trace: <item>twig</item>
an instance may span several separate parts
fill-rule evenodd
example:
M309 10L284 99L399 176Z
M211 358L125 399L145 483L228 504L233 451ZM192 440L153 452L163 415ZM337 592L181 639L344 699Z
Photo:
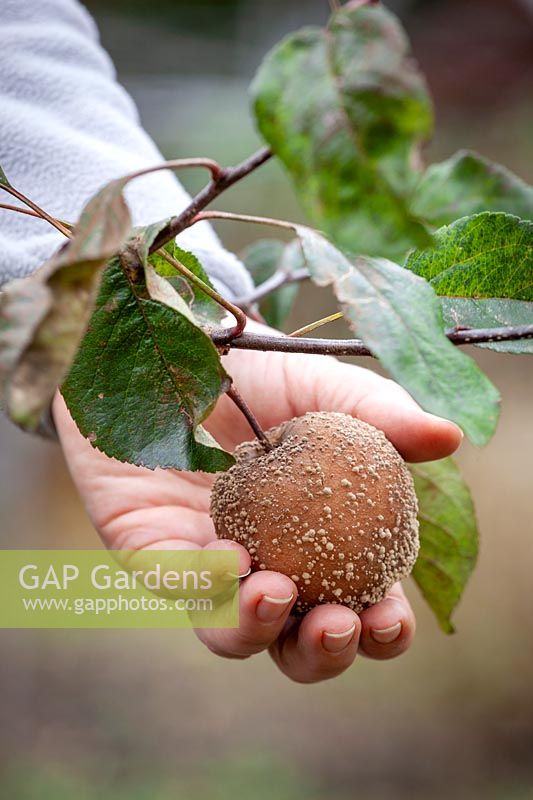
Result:
M182 231L189 226L196 215L224 191L265 163L271 158L272 154L268 148L263 148L236 166L221 169L217 176L212 176L211 182L200 191L187 207L178 215L172 218L169 222L160 232L154 241L150 249L150 253L154 252L176 236Z
M341 356L373 356L374 354L359 339L340 339L296 338L283 335L279 336L246 332L229 344L231 348L261 351L273 351ZM522 326L481 329L449 330L446 334L452 343L458 346L496 342L513 341L533 338L533 324ZM221 332L214 332L211 337L216 345Z
M175 170L199 167L208 169L210 171L212 180L216 182L220 180L224 172L224 168L217 162L212 159L204 157L196 158L192 158L174 159L162 162L154 166L142 168L131 173L127 176L129 180L142 176L146 174L169 169Z
M233 327L225 331L226 335L226 341L218 343L227 345L236 337L240 336L244 330L247 322L246 314L239 308L222 296L197 276L182 263L177 259L169 254L164 248L160 248L156 253L169 263L180 273L185 276L188 280L199 288L207 295L235 317L237 324Z
M249 318L253 320L262 324L267 324L265 319L256 305L252 305L246 308L246 313Z
M295 229L295 223L280 219L268 217L228 212L217 210L212 210L208 211L202 211L196 214L191 221L191 224L204 220L216 219L243 222L254 224L270 226L286 229L294 233Z
M72 234L61 222L49 214L26 196L10 185L0 182L0 189L2 189L19 200L35 212L35 215L46 221L68 238L71 238ZM10 206L9 210L20 210L15 206Z
M343 312L339 311L320 319L310 323L288 334L291 337L299 337L307 333L309 333L324 325L342 318L344 316Z
M468 328L459 329L457 328L447 331L446 335L454 344L461 345L488 343L494 342L515 341L533 338L533 325L524 325L520 326L506 326L508 327L478 329Z
M260 426L257 420L244 400L233 384L227 392L228 397L233 401L246 418L254 433L263 447L267 451L271 451L273 446Z
M10 204L0 203L0 209L7 210L19 213L40 219L44 218L39 214L34 211L27 208L23 208L19 206L12 205Z
M168 169L174 170L195 167L205 168L210 171L212 182L218 183L223 178L225 170L220 164L212 159L202 157L170 160L158 165L140 169L130 174L129 179L140 177L146 174ZM72 234L61 221L53 217L20 192L10 185L0 182L0 188L12 195L28 206L32 211L8 204L0 204L0 208L17 212L40 218L47 221L66 236L70 238Z
M246 308L282 286L306 280L310 277L309 273L306 269L302 269L289 272L282 270L278 270L270 277L262 283L257 286L254 290L247 295L236 300L236 304L241 307Z
M229 344L232 349L239 349L261 351L273 351L344 356L373 356L372 352L367 348L361 340L337 339L299 338L285 335L274 335L245 332ZM210 335L215 345L219 343L219 337L224 333L216 331Z

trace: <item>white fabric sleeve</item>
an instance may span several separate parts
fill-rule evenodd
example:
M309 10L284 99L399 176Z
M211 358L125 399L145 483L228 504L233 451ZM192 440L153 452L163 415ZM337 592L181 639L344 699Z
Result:
M66 220L76 220L84 204L106 182L139 168L161 162L162 156L142 127L133 101L117 82L111 61L99 44L96 27L88 12L75 0L0 0L0 163L11 183L53 215ZM48 258L64 238L44 222L14 212L0 210L0 283L29 274ZM193 250L203 263L215 284L230 297L246 294L251 288L251 278L237 258L223 248L211 227L203 221L178 236L180 247ZM125 192L135 225L147 224L180 212L188 204L189 196L171 172L161 172L134 180ZM6 193L0 201L11 202Z

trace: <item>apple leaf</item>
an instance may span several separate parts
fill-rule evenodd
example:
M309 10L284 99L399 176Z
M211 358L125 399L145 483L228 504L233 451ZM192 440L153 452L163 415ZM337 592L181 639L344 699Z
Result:
M456 422L476 445L484 445L494 433L499 413L499 393L474 361L452 344L444 334L444 324L439 301L430 285L423 279L385 259L359 258L353 264L326 239L308 228L296 226L306 263L315 282L322 286L331 284L349 325L379 359L388 372L428 411Z
M452 633L454 629L450 618L460 599L466 584L474 568L478 553L478 533L474 508L469 490L452 458L447 458L439 461L410 465L419 504L420 542L419 555L412 574L425 599L436 616L440 626L445 633Z
M270 52L256 75L252 88L256 118L260 132L291 175L301 202L312 222L348 253L401 257L412 246L423 247L431 244L431 236L409 207L410 194L421 173L420 148L432 131L432 106L425 82L412 57L406 36L397 18L381 5L350 2L334 13L327 28L307 27L286 38Z
M458 152L446 161L430 165L422 177L414 192L411 208L414 213L438 227L448 224L459 218L487 211L499 211L515 215L524 219L533 219L533 188L503 166L496 164L473 152L463 150Z
M487 298L479 299L459 297L440 297L445 321L447 327L461 327L484 328L512 327L533 324L533 302L529 302L502 298ZM533 354L533 338L514 341L490 342L476 345L476 346L501 352L517 354Z
M197 286L189 281L171 264L156 252L148 258L148 263L152 265L157 274L166 280L178 294L189 308L197 321L207 327L221 324L227 312L220 305ZM170 241L164 248L172 257L178 261L210 287L213 288L212 284L200 261L194 254L179 247L174 241Z
M24 278L14 280L7 284L0 293L0 385L5 393L10 375L21 355L31 342L34 331L45 315L50 303L50 292L44 284L36 281L31 282Z
M281 241L273 239L261 239L246 248L239 256L249 271L256 286L262 284L275 273L282 270L286 272L293 272L303 267L303 260L300 247L297 242L287 244ZM259 302L259 309L266 322L273 327L281 328L286 320L298 293L298 284L288 284L271 292Z
M233 462L232 456L219 448L214 440L200 425L212 410L219 396L229 388L230 378L223 369L218 352L207 335L196 325L190 309L183 313L164 294L154 300L148 289L147 273L162 280L151 263L146 274L142 267L150 242L157 233L157 226L152 226L143 237L139 233L129 253L137 253L141 267L127 256L114 258L104 273L96 307L72 368L62 388L69 409L82 434L89 439L94 447L119 460L154 469L158 467L211 472L227 469Z
M475 298L507 298L533 302L533 222L503 213L485 212L469 217L465 217L438 230L435 235L435 246L430 249L410 253L406 262L406 268L428 280L438 295Z

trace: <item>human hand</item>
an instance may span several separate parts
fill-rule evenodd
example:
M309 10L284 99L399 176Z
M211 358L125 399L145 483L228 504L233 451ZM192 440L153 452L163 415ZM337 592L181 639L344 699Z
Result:
M400 585L396 584L383 601L357 615L344 605L324 605L314 608L300 621L289 615L297 595L297 587L289 577L267 570L251 574L240 585L240 628L197 630L198 637L213 653L230 658L245 658L267 649L281 671L294 680L307 683L332 678L348 668L358 652L378 660L396 657L408 648L414 636L416 620ZM423 412L402 388L372 372L322 356L253 352L232 350L225 360L226 369L265 430L306 411L340 411L357 417L381 428L403 457L412 461L426 461L450 455L459 445L463 436L455 424ZM95 450L78 432L59 393L54 403L54 417L70 471L91 518L106 546L115 549L174 549L224 546L217 540L209 513L210 491L214 478L206 474L144 469L116 461ZM245 419L227 397L221 398L205 426L228 451L252 435ZM246 550L233 542L230 546L239 549L242 573L247 572L251 560Z

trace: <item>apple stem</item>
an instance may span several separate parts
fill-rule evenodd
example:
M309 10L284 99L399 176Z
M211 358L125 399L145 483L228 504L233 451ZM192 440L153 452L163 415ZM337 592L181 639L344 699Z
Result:
M247 404L233 384L227 392L228 397L233 401L245 417L257 438L263 447L267 452L272 450L273 446L264 432Z

